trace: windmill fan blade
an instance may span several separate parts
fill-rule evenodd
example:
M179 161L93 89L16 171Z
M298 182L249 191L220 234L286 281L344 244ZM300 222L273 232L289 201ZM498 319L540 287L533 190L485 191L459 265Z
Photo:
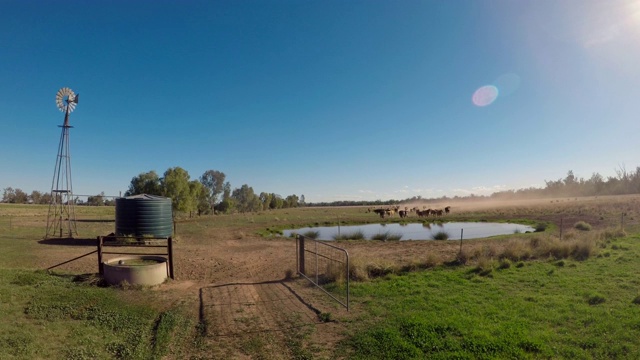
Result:
M56 102L58 107L62 112L66 112L67 110L72 111L75 109L75 106L78 102L78 97L71 89L67 87L63 87L57 92L56 97Z

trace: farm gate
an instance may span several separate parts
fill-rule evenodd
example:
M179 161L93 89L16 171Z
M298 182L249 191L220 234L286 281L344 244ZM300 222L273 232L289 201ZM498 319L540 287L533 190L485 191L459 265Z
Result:
M296 265L297 273L309 281L348 310L349 310L349 255L346 250L330 244L326 242L313 239L298 234L296 237ZM334 284L329 292L325 287L328 284Z

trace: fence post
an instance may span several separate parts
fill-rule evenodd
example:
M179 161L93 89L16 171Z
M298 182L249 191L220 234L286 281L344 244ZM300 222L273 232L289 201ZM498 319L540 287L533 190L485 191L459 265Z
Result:
M103 236L98 236L97 239L98 261L99 273L100 275L104 275L103 265L102 258Z
M172 237L169 237L167 246L168 246L169 267L169 275L171 279L175 279L174 276L174 259L173 254Z
M463 233L463 229L461 229L460 245L460 252L458 253L462 254L462 249Z
M301 235L298 235L300 244L298 257L299 259L299 265L298 272L306 276L305 271L305 237Z
M563 228L563 218L561 218L560 229L560 240L562 240Z
M624 218L625 214L624 211L621 215L621 230L624 231Z

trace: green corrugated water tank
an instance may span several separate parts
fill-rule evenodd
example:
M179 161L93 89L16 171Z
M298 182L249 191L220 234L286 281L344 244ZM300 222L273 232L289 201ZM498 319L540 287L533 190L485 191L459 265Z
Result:
M172 203L170 198L163 197L152 195L142 194L116 199L116 228L115 232L117 236L136 236L140 237L145 236L163 238L170 237L172 233Z

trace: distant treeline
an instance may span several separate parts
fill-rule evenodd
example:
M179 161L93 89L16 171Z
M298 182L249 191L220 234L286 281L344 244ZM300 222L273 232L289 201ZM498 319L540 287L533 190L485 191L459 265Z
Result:
M453 200L472 200L493 199L506 200L552 198L563 197L597 196L635 194L640 193L640 167L636 167L634 172L627 171L623 166L616 170L616 175L605 178L598 173L593 173L589 179L577 178L571 169L565 177L554 180L545 181L545 188L536 188L532 187L524 189L495 192L490 195L475 195L446 197L424 199L420 196L416 196L402 200L376 201L342 201L315 203L308 203L307 206L384 206L408 203L422 203L439 202Z
M624 167L620 167L616 172L616 176L610 176L605 179L600 173L593 173L589 179L577 178L572 171L568 171L567 176L563 179L545 181L546 185L544 188L529 188L525 189L504 191L493 193L490 197L496 199L546 198L563 197L598 196L636 194L640 193L640 167L636 167L634 172L627 171Z
M134 176L125 195L147 194L171 197L175 211L201 214L216 213L252 212L266 210L307 206L386 206L407 203L424 203L454 200L465 200L498 199L502 200L568 197L636 194L640 193L640 167L636 167L635 172L629 172L623 166L616 170L616 175L605 178L596 172L589 179L577 178L571 169L563 179L546 181L544 188L529 188L496 192L490 195L475 195L433 198L427 199L417 196L403 200L345 201L306 203L304 195L290 195L283 197L277 194L264 192L256 194L252 188L246 184L232 190L230 183L225 180L226 176L222 171L208 170L198 179L191 180L187 171L179 167L167 169L161 178L154 170ZM51 202L51 194L37 191L28 194L20 189L8 187L3 190L2 203L24 203L47 204ZM114 205L115 200L106 199L102 193L94 196L89 196L86 202L75 199L77 205Z

